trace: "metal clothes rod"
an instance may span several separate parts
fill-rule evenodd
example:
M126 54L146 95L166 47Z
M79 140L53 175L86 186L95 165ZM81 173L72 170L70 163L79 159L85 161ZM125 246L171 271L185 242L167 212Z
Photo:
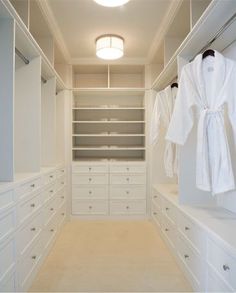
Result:
M236 13L234 13L230 19L223 25L212 39L197 53L190 61L190 62L194 60L194 59L198 54L202 53L208 48L209 48L211 44L219 38L230 26L235 20L236 22Z
M15 53L27 66L30 62L16 47L15 49ZM47 83L47 80L43 77L41 75L41 80L43 83Z

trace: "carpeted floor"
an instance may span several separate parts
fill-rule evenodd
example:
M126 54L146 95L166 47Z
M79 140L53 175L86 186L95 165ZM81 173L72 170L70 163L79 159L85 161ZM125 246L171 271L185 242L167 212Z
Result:
M54 246L37 276L30 290L40 292L162 292L184 292L192 290L162 240L153 224L147 221L87 221L73 220L65 225Z

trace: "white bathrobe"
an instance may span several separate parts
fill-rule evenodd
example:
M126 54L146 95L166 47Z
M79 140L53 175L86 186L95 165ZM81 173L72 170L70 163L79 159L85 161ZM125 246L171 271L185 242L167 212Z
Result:
M227 105L227 111L235 139L236 137L236 63L215 51L215 57L209 56L203 59L201 53L196 57L193 62L186 65L182 70L179 87L173 114L166 137L166 139L181 145L185 143L194 124L193 109L194 105L197 109L198 117L197 150L196 159L196 187L205 191L211 191L213 195L231 190L235 188L234 177L225 126L224 117L225 109Z
M151 129L150 134L151 144L154 145L158 143L160 132L160 126L162 125L164 129L168 130L167 129L169 125L174 106L175 99L177 91L177 88L172 88L169 86L162 91L158 92L155 101L152 115L151 124ZM164 162L165 172L168 177L173 177L177 172L177 154L175 145L167 140L165 147L164 156Z

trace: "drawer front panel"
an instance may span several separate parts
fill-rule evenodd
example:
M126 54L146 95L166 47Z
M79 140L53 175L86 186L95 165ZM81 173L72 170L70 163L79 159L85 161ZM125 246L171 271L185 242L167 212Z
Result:
M58 178L66 174L66 169L65 168L61 168L58 170L56 170L56 174L57 178Z
M103 199L107 199L108 197L108 186L98 186L94 187L84 186L77 186L75 184L72 188L72 197L76 199L76 198L87 199L92 198Z
M59 228L65 220L66 216L66 204L64 204L60 209L58 212L58 220L59 218L58 222Z
M42 253L42 244L40 240L30 251L23 259L22 257L21 266L21 270L19 271L20 277L20 286L23 290L26 286L27 282L30 278L30 277L37 265L41 259Z
M226 283L225 283L208 267L207 284L207 292L233 292L232 289L227 286Z
M66 201L65 190L64 189L60 191L59 191L57 195L58 201L58 207L60 208L65 202Z
M59 199L57 197L55 198L48 203L45 208L44 215L45 215L44 217L45 221L44 219L44 224L47 225L50 220L51 222L51 220L54 216L56 214L59 203Z
M110 168L110 172L113 173L122 173L120 174L128 173L126 174L133 173L146 173L146 169L145 165L111 165Z
M111 174L110 177L110 183L114 185L124 184L128 185L131 184L141 185L140 184L144 185L146 182L146 176L144 175L119 175Z
M42 230L42 214L40 213L28 224L22 229L18 232L17 239L18 247L20 256L21 255L23 255L33 242L40 234Z
M75 173L107 173L108 171L108 166L106 165L93 165L87 164L89 165L73 165L72 168L72 172Z
M47 225L44 229L43 236L44 245L45 249L49 248L49 247L54 239L56 235L58 225L59 221L59 219L58 215L55 215Z
M189 240L191 244L195 249L198 253L202 253L205 248L206 241L204 232L195 224L188 218L180 212L179 211L178 218L178 227L181 233Z
M161 225L162 223L161 228L163 233L167 239L170 245L173 249L176 249L177 244L176 243L177 241L176 228L172 222L168 220L168 218L166 216L162 215L162 220Z
M0 283L0 292L17 292L17 285L16 274L15 272L13 273L1 282Z
M72 174L72 183L75 184L86 184L84 185L92 184L90 185L97 184L108 184L108 175L88 175Z
M168 201L164 199L162 199L162 210L164 215L174 224L176 224L177 216L177 211L175 207Z
M63 176L61 176L57 179L56 184L56 190L60 190L65 187L66 183L66 179L65 175Z
M186 241L180 236L178 240L178 253L181 259L191 273L198 285L198 287L200 287L202 279L203 266L202 264L201 257L197 254L195 252L189 245L187 245Z
M31 193L36 191L40 189L42 185L41 180L41 178L37 178L24 184L18 187L16 190L17 196L18 194L20 198L23 198L29 196Z
M110 203L110 211L111 215L145 215L146 213L146 201L144 200L112 200Z
M152 203L152 217L156 223L160 226L161 226L161 220L162 218L161 213L161 209L154 203Z
M15 201L14 192L13 190L8 190L8 191L1 193L0 194L0 213L1 213L6 209L13 205Z
M236 273L236 259L225 251L224 249L219 246L213 241L210 239L208 239L207 243L207 259L208 263L214 267L215 269L230 286L235 290L236 290L236 277L235 279Z
M146 186L139 185L141 186L111 186L110 191L110 197L113 199L145 199L146 197Z
M42 199L41 198L41 194L37 194L37 195L21 204L20 203L19 209L19 213L20 221L21 223L25 221L27 219L33 214L37 211L38 211L41 206Z
M152 201L155 205L157 209L157 206L160 210L162 207L162 201L161 197L157 192L153 192L152 199Z
M106 200L78 200L74 199L73 202L72 206L72 210L73 214L82 215L107 215L108 213L108 201Z
M44 202L46 202L53 198L55 196L56 192L56 184L54 184L56 183L52 184L44 190Z
M16 221L15 208L11 208L8 212L6 212L2 215L0 217L0 241L2 241L3 240L13 232L14 232L16 224Z
M0 247L0 282L6 275L6 274L10 272L14 267L16 262L15 260L16 256L15 249L15 241L13 237L12 239L8 241L2 245Z
M54 171L49 173L45 175L44 176L44 183L45 185L49 184L54 181L56 180L57 174L56 176L56 171Z

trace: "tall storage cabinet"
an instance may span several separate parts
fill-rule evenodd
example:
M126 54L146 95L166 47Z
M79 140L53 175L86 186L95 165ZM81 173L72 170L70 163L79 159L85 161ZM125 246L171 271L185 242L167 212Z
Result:
M72 158L73 162L72 169L72 214L77 215L146 215L146 209L146 110L146 105L144 85L144 67L138 66L101 66L76 67L74 71L74 84L79 87L74 89L72 105Z

